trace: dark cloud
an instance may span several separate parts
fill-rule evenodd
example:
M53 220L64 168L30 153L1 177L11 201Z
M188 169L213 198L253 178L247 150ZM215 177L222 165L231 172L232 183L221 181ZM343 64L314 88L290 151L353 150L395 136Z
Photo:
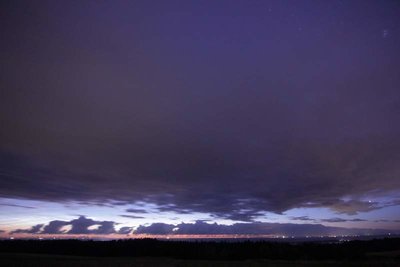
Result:
M126 234L131 234L133 230L133 227L122 227L116 232L119 234L124 234L128 235Z
M193 223L183 223L176 225L160 223L156 223L146 226L140 226L133 232L137 234L147 234L164 235L168 234L197 235L223 234L232 235L238 234L247 235L271 235L300 236L339 235L369 234L386 233L384 230L362 229L354 229L324 226L320 224L289 224L253 222L254 223L236 223L232 225L223 225L215 223L210 224L200 221Z
M291 216L293 217L289 217L293 220L308 221L315 221L315 219L313 219L307 216Z
M69 221L52 221L45 225L43 224L36 225L28 229L17 229L10 234L22 233L39 234L96 234L102 235L113 234L122 234L126 235L133 234L164 235L236 235L275 235L298 236L340 235L371 234L379 234L386 233L386 230L374 229L361 229L351 228L331 227L318 224L303 224L253 222L249 223L237 223L230 225L226 225L214 223L208 223L203 220L199 220L194 223L182 223L176 224L154 223L147 225L140 225L135 229L132 227L122 227L118 230L115 229L115 222L107 221L97 221L81 216L79 218ZM329 222L336 222L353 221L359 219L350 220L346 220L338 218L323 220ZM62 226L71 226L70 230L62 230Z
M130 208L125 210L127 211L125 212L136 213L147 213L149 212L144 209Z
M329 207L338 213L346 214L350 215L354 215L360 212L367 212L373 210L383 208L376 202L353 200L349 201L338 201L331 206Z
M395 219L397 220L382 219L377 219L379 220L375 220L373 221L378 223L381 222L385 223L392 222L399 223L400 221L400 220Z
M384 219L380 219L378 220L373 221L376 222L382 222L387 223L385 222L390 222L390 220Z
M162 210L184 213L203 212L219 217L241 221L253 221L267 212L281 213L292 208L307 207L326 207L340 214L355 214L381 208L381 204L362 201L366 195L387 195L400 190L400 125L398 121L400 110L400 35L393 32L384 38L376 38L375 29L364 25L400 28L399 5L394 1L370 1L359 8L359 3L351 1L342 6L337 1L324 5L306 3L291 16L287 16L287 2L257 3L239 2L225 5L212 1L205 3L158 3L156 12L153 4L141 1L96 4L92 2L78 8L68 2L53 1L36 4L27 2L0 4L2 21L0 51L1 62L0 133L0 196L60 202L79 201L88 205L114 205L143 202L154 203ZM85 233L93 221L82 218L74 222L72 232ZM103 222L97 231L112 232L112 224ZM55 224L44 231L57 232L62 228ZM331 22L342 18L345 27ZM298 24L308 31L298 33ZM264 15L271 4L274 12Z
M108 221L97 221L87 218L81 215L78 219L72 220L68 223L72 226L71 230L66 233L71 234L111 234L116 232L114 227L115 223L116 222ZM94 227L92 226L97 226L97 228L93 229L89 229L89 227Z
M126 215L125 214L121 215L118 216L122 217L136 219L140 219L145 217L141 216L131 215Z
M344 222L348 221L346 219L338 218L332 218L328 219L321 219L322 222L328 222L332 223L339 222Z
M97 222L98 226L98 228L89 232L89 233L98 234L109 234L116 233L116 231L114 227L116 223L112 221L104 221L102 222Z
M70 224L69 222L63 221L55 220L48 223L48 224L44 226L42 233L47 234L58 234L63 233L65 232L61 230L62 228L63 227Z
M42 228L45 225L43 224L39 224L34 226L33 226L29 229L23 230L25 229L18 229L10 232L10 234L24 233L31 234L35 234L40 233Z
M130 202L119 201L115 201L111 203L111 205L116 206L122 206L130 204L128 203Z
M357 218L353 219L348 220L348 221L353 222L359 222L366 221L368 220Z
M30 229L27 230L23 229L17 229L11 233L21 233L44 234L109 234L118 233L114 228L117 223L110 221L96 221L91 219L84 216L81 216L76 219L69 221L61 221L57 220L51 221L45 225L42 224L34 226ZM63 230L62 228L66 226L70 226L70 230ZM129 227L122 230L123 233L128 232Z
M73 234L88 234L92 232L94 230L89 230L89 227L94 226L99 224L95 221L84 216L80 216L78 219L72 220L70 221L71 229L68 233Z
M290 218L291 220L306 221L316 222L316 221L332 223L343 222L357 222L368 221L363 219L357 218L350 219L335 217L336 218L320 219L319 220L311 218L307 216L291 216Z
M133 232L136 234L157 234L161 235L174 233L173 232L173 228L174 230L175 226L171 224L159 223L154 223L148 226L141 225Z
M366 221L366 220L358 218L350 219L341 218L335 217L337 218L322 219L319 221L324 222L332 223L343 222L359 222Z
M384 208L385 207L400 206L400 199L396 199L396 198L383 204Z
M0 203L0 206L2 206L15 207L20 208L31 209L35 209L35 207L27 206L23 205L11 204L6 204Z
M366 212L382 208L388 206L385 204L380 204L376 202L368 201L354 200L332 199L328 199L318 203L307 203L303 206L312 208L315 207L327 207L339 214L355 215L361 212Z
M212 214L212 217L216 217L237 221L250 222L254 220L255 220L255 218L264 216L265 214L256 210L250 210L248 209L242 210L238 209L240 210L232 210L232 212L228 213L224 211L220 212L214 212L214 214ZM191 211L187 211L188 214ZM179 210L176 211L179 212Z

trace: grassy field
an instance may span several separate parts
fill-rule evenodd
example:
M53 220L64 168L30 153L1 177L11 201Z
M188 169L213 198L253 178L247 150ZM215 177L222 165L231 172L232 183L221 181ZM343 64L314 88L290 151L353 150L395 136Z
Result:
M400 266L400 261L391 259L360 261L284 261L262 260L230 261L211 261L189 260L180 260L157 258L101 258L87 257L67 256L47 255L25 254L13 254L9 253L5 254L0 254L0 266L31 267L46 267L55 266L59 267L76 266L90 266L110 267L114 266L123 267L156 267L154 266L168 267L226 267L230 266L235 267L243 266L260 267L289 267L296 266L300 267L304 266L325 267L341 266L346 267L357 267L362 266L373 267Z

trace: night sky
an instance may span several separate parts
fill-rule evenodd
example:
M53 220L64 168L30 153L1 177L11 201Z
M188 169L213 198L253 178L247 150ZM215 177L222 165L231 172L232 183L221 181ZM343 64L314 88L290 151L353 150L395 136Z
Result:
M384 231L400 232L400 1L335 1L247 1L172 1L28 1L4 0L0 5L0 236L103 235L118 237L141 235L325 235L343 233L369 234Z

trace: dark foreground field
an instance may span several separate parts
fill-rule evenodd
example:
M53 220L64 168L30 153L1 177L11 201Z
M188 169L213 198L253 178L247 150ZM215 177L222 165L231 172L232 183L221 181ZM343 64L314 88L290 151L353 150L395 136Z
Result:
M17 266L21 267L32 266L128 266L217 266L278 266L282 267L291 266L375 266L400 266L400 239L382 239L384 240L354 241L336 244L306 243L291 244L287 243L261 242L238 242L234 243L216 242L193 242L142 240L104 241L52 240L45 241L27 240L0 241L0 266Z
M343 261L303 261L265 260L261 259L257 260L229 261L193 260L185 260L165 258L136 258L114 257L91 257L69 256L51 255L29 254L0 254L0 266L31 267L51 267L55 266L60 267L81 266L90 267L94 266L105 267L110 267L114 266L123 267L154 267L158 266L165 267L226 267L230 266L235 267L243 266L260 267L292 267L296 266L301 267L305 266L324 267L332 267L336 266L351 267L359 267L363 266L370 267L385 267L400 266L400 262L393 259L369 260Z

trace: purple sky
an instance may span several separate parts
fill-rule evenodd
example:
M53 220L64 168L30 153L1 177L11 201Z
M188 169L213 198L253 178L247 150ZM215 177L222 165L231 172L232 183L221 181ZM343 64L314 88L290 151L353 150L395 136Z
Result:
M252 230L255 234L276 232L298 234L322 232L315 226L400 230L400 56L400 2L392 1L159 1L0 1L0 123L0 229L7 232L46 233L46 226L57 224L56 233L113 234L130 230L140 231L156 229L178 232L192 224L189 232L240 233ZM290 229L283 230L274 224L288 224ZM205 227L216 223L221 227Z

